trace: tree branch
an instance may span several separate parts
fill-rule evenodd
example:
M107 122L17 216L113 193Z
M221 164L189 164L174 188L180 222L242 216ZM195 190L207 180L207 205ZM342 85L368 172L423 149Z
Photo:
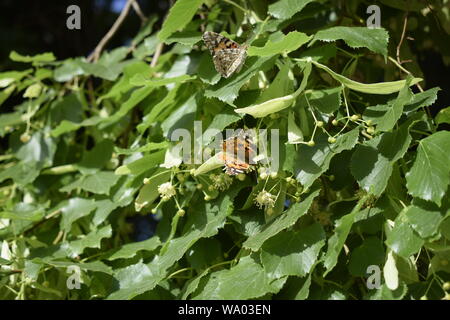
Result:
M107 44L117 31L123 22L129 11L131 6L135 1L136 0L127 0L127 2L121 12L119 16L111 28L105 35L98 44L92 53L88 56L87 60L91 62L91 61L95 61L94 62L98 60L102 51L103 50L105 45Z

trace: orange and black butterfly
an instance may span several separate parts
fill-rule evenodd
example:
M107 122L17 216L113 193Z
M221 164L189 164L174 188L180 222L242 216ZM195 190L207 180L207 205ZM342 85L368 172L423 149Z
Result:
M256 155L256 148L254 143L248 134L241 130L235 135L223 141L222 146L222 154L221 158L223 161L225 166L224 169L225 173L229 175L235 175L246 172L252 169L253 160Z

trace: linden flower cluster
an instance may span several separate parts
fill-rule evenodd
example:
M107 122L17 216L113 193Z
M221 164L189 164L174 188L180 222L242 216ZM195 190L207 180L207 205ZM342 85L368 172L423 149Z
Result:
M168 200L172 197L176 195L176 191L174 186L170 183L172 182L167 182L158 186L158 191L161 196L163 201L167 201Z
M267 209L273 208L275 204L276 198L276 196L265 190L259 192L257 196L255 198L255 202L259 208L263 208L264 207Z
M215 175L217 174L211 174L210 177L213 183L213 187L218 190L222 191L228 189L231 184L232 184L233 180L229 175L225 174L221 174Z

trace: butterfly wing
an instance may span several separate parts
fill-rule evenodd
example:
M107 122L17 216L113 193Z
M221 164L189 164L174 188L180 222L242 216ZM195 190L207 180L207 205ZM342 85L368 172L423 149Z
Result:
M226 78L227 78L235 72L240 70L245 60L246 54L245 50L240 49L225 49L215 52L217 53L213 56L213 60L216 70Z
M205 32L203 35L203 40L205 44L210 51L213 57L214 66L219 73L227 79L232 73L241 69L246 57L246 52L247 46L241 46L234 41L219 34L212 32Z

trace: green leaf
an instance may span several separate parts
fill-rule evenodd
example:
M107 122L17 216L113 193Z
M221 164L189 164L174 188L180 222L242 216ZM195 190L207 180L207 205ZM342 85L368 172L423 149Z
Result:
M204 3L204 0L177 0L173 6L170 10L167 17L164 22L161 29L158 34L158 38L162 41L164 41L176 31L180 31L190 22L200 6Z
M415 205L407 207L405 214L410 225L422 238L426 238L431 237L437 234L441 222L443 218L439 209L434 203L423 201L415 201Z
M51 62L55 60L56 60L55 56L50 52L34 55L36 56L30 56L26 55L26 56L20 54L15 51L11 51L9 55L9 58L14 61L21 62L29 63L30 62L37 62L35 63L44 62Z
M403 157L407 151L412 139L409 133L409 129L416 121L413 117L409 121L405 122L400 128L391 132L384 133L369 141L357 147L352 157L351 164L351 172L361 187L366 191L376 196L381 195L385 190L392 173L394 163Z
M105 139L95 145L92 149L84 153L81 162L77 164L77 166L81 173L86 174L92 174L100 171L103 167L111 158L113 150L113 143L110 139Z
M159 197L158 186L168 181L169 181L171 174L170 170L163 169L159 169L153 176L149 178L145 185L141 188L135 202L136 211L140 211L140 209L147 205L151 204Z
M149 95L155 88L151 86L146 86L141 88L136 89L131 95L129 99L122 104L117 112L112 115L104 120L100 125L100 129L103 129L117 122Z
M107 260L111 261L119 259L128 259L133 257L140 251L153 251L161 245L160 239L156 236L155 236L143 241L132 243L124 244L120 249L116 251L107 258Z
M19 81L24 77L32 72L32 69L26 69L28 70L20 71L14 71L0 72L0 88L5 88L9 86L15 82Z
M141 262L137 266L139 276L131 275L133 269L133 265L123 269L119 269L116 277L119 281L119 288L108 297L108 299L130 299L140 294L153 289L167 274L167 269L180 259L195 242L202 238L208 238L213 236L218 233L218 230L224 226L226 217L230 214L233 208L232 201L235 195L240 189L236 189L229 193L223 195L219 198L210 202L200 202L192 210L195 214L186 213L187 219L181 236L170 240L167 244L166 249L163 254L156 256L153 261L143 267Z
M209 87L205 92L205 96L209 98L217 98L222 101L226 102L230 104L237 98L240 88L251 78L259 71L264 71L268 69L273 65L275 61L275 57L252 57L247 59L245 64L249 67L244 67L243 70L227 79L223 79L218 83L213 86Z
M336 155L343 151L352 149L356 144L358 140L359 132L358 128L356 128L351 131L339 136L334 144L328 143L326 135L319 135L315 142L315 146L311 147L303 144L299 146L296 156L295 165L296 179L306 188L312 185L315 180L323 173L328 170L331 159Z
M110 191L111 187L115 185L119 178L119 177L112 172L106 171L101 171L91 175L82 176L77 180L67 185L60 189L61 192L70 192L75 189L80 189L97 194L103 194L108 195Z
M130 174L134 175L138 175L144 172L153 168L158 164L161 163L164 158L165 150L161 150L144 156L139 159L125 165L118 167L115 171L115 175L126 175Z
M94 126L104 120L102 118L98 116L94 116L94 117L86 119L81 122L78 123L66 120L62 120L60 124L50 132L53 137L59 137L59 136L68 132L75 131L82 127L85 127Z
M27 88L24 93L23 96L25 98L36 98L41 94L42 88L41 84L37 83L35 83L28 87Z
M312 269L317 260L320 250L325 244L325 234L321 225L317 223L298 231L291 231L281 232L264 242L261 253L261 261L269 277L277 279L287 275L294 275L302 277L311 272Z
M413 196L426 200L431 200L440 206L441 200L445 193L450 182L450 165L450 155L448 151L450 148L450 132L441 131L419 141L417 156L411 169L406 175L406 185L409 193Z
M194 31L182 31L180 32L176 32L171 35L165 42L166 44L179 43L188 46L192 46L198 42L202 39L202 35L200 32Z
M440 110L438 114L436 115L435 120L436 124L438 125L444 123L450 124L450 107L447 107L447 108Z
M399 93L397 99L386 105L379 105L374 107L370 107L365 110L364 115L364 120L371 120L374 125L377 125L377 130L382 131L390 131L395 125L400 118L403 112L404 106L412 100L413 96L410 90L406 84L405 86Z
M305 92L306 97L309 101L310 105L316 108L323 113L330 114L338 110L341 104L341 97L342 87L337 87L335 88L309 91Z
M376 237L369 237L364 240L362 244L351 251L348 267L349 272L354 276L359 277L366 277L367 275L366 271L368 266L372 265L376 265L380 266L384 263L385 253L382 241Z
M264 243L267 240L276 235L283 230L294 225L297 220L306 213L311 205L314 198L318 195L319 191L316 190L310 194L304 199L300 203L296 203L291 206L287 211L283 213L264 227L262 231L249 237L243 244L243 247L249 248L253 251L257 251Z
M75 77L81 75L85 74L85 72L81 66L77 63L77 59L66 59L61 66L57 67L54 71L54 77L56 81L60 82L64 82L69 81Z
M437 94L441 89L437 87L413 95L412 99L404 108L404 112L408 114L420 108L431 106L435 102L437 98Z
M162 86L173 83L181 83L185 82L189 80L195 79L196 78L188 75L183 75L175 77L159 79L155 79L147 78L144 74L140 73L138 73L133 76L130 80L130 84L137 86L157 87Z
M76 257L83 253L85 248L100 248L102 238L110 238L112 234L112 229L110 225L109 225L97 230L93 231L82 238L82 239L69 242L67 246L67 249L71 257Z
M408 259L412 255L418 252L425 242L419 237L411 227L407 220L403 211L396 219L394 227L391 231L387 236L386 243L391 249L394 252L398 255Z
M335 228L334 233L328 240L328 248L326 253L322 260L323 260L326 270L324 275L328 274L337 264L338 257L344 245L348 235L349 234L356 217L361 209L362 205L366 202L367 196L365 196L359 200L359 201L350 213L342 217L335 222Z
M275 55L277 54L281 54L285 55L291 52L296 50L311 39L311 36L307 36L306 34L296 31L292 31L285 35L275 41L270 40L262 47L256 47L252 46L248 48L248 56L262 56L262 57Z
M269 14L275 17L275 18L285 20L291 18L295 14L300 11L309 3L315 0L280 0L270 5L269 6Z
M62 218L60 223L60 227L67 232L69 232L73 222L83 217L89 215L96 207L96 202L92 199L74 198L70 198L72 199L67 200L64 204L60 209L62 214Z
M385 29L379 28L373 29L365 27L350 27L338 26L327 29L318 31L315 35L311 44L311 45L318 40L329 42L339 40L343 40L349 46L353 48L358 48L365 47L374 52L381 54L387 58L387 47L389 38L389 34Z
M330 74L330 76L350 89L360 92L371 94L378 94L382 95L398 92L406 86L406 80L402 80L390 82L386 82L367 84L360 83L353 80L347 78L341 75L336 73L326 66L315 61L311 59L305 58L307 59L301 59L301 61L311 61L314 65ZM409 84L411 86L416 84L423 80L419 78L413 78Z
M78 263L70 261L58 261L47 259L36 258L30 261L34 263L49 265L58 268L65 268L75 266L79 267L82 270L97 272L100 272L108 274L112 274L112 268L99 261L90 262L86 263Z
M254 260L249 255L240 259L239 263L235 266L227 270L218 271L213 273L209 276L208 281L198 294L193 297L194 300L210 299L217 300L232 299L243 300L261 297L267 293L275 293L280 290L286 278L274 280L267 275L263 267Z

